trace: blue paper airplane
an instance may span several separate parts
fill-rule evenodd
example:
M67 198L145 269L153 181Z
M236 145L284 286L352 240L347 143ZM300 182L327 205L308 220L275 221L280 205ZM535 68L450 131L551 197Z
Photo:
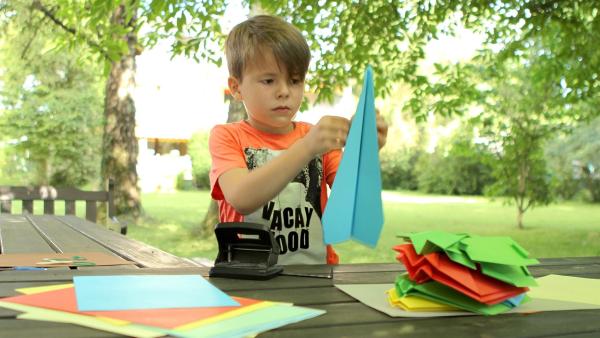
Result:
M324 236L325 243L330 244L342 242L351 238L370 246L374 247L378 241L383 224L383 213L381 195L381 177L374 100L374 90L371 67L369 65L365 72L363 86L356 113L353 118L343 155L337 172L328 202L323 214Z

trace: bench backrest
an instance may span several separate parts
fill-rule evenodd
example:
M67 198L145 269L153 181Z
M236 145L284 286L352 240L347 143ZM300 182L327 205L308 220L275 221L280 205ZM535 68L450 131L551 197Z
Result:
M12 214L12 201L21 201L22 209L22 213L34 214L33 202L37 200L43 201L44 207L43 214L55 214L55 201L65 201L65 215L75 215L76 205L76 201L85 201L86 207L86 219L93 222L97 222L97 202L107 202L108 216L111 220L115 215L115 209L113 197L114 188L114 184L111 179L108 191L85 191L75 188L69 187L57 188L50 186L33 187L11 186L0 186L0 213Z

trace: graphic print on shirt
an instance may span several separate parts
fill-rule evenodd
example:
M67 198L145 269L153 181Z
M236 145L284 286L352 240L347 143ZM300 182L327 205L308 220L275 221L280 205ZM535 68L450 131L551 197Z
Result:
M316 258L319 263L324 255L324 246L322 236L321 218L322 214L320 202L321 184L323 176L322 158L315 158L309 162L279 194L260 209L244 217L245 221L256 222L269 225L280 248L279 262L283 264L304 263ZM264 148L245 148L244 151L247 167L250 170L260 167L280 154L282 152ZM294 253L294 255L285 255L289 253Z

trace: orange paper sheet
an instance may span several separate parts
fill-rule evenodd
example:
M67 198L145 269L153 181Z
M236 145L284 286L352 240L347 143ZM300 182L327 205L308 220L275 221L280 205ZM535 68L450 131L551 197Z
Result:
M423 283L431 279L450 287L482 303L490 305L497 304L507 299L518 295L528 291L529 289L525 287L516 287L482 274L480 271L471 269L465 266L455 263L442 253L435 252L424 255L417 254L412 244L404 244L393 247L398 253L397 259L405 265L411 279L417 283Z
M98 266L125 265L130 265L135 263L124 259L115 255L99 252L74 252L72 253L34 253L12 254L0 254L0 267L34 266L41 267L77 266L77 262L91 262ZM57 261L52 262L47 260L67 260L63 262ZM73 257L83 258L78 260L73 259Z
M165 309L131 310L115 311L78 311L74 287L34 294L11 297L2 299L2 301L25 305L34 306L48 309L71 312L86 315L107 317L145 325L154 326L167 329L174 329L180 326L235 310L255 304L259 303L262 301L252 299L233 297L242 306L234 307L185 308Z

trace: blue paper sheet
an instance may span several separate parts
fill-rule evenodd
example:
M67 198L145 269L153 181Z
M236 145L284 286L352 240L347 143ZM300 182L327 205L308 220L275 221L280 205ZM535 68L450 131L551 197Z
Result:
M78 307L79 311L98 311L144 309L202 307L239 306L239 303L198 275L126 275L122 276L77 276L73 277Z
M374 91L371 66L368 66L365 72L363 86L356 113L353 118L343 155L336 176L328 202L323 214L324 234L325 243L330 244L342 242L351 238L368 245L374 247L378 241L383 224L383 212L381 196L381 177L374 100Z

